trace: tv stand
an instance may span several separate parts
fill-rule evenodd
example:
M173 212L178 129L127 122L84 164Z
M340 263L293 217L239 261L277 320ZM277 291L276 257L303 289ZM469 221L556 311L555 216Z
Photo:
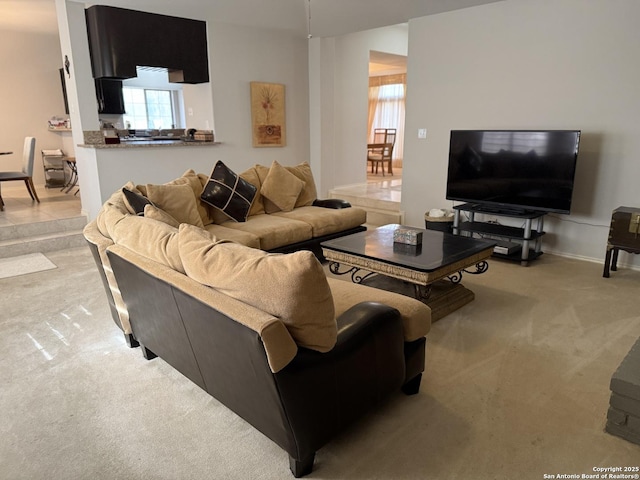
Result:
M505 207L489 206L482 205L476 204L465 204L465 207L469 207L469 211L474 211L501 216L517 217L518 218L533 213L532 211L523 209Z
M541 246L541 237L545 234L543 228L545 212L513 210L489 207L481 205L467 203L453 207L455 211L453 230L453 234L472 236L476 234L486 238L514 240L522 244L522 249L514 253L499 253L494 251L494 256L511 260L520 261L521 265L527 266L529 262L542 255ZM486 214L524 220L524 228L500 225L493 223L475 221L475 213ZM470 221L461 221L460 216L461 211L468 212ZM533 220L537 220L535 230L533 226Z

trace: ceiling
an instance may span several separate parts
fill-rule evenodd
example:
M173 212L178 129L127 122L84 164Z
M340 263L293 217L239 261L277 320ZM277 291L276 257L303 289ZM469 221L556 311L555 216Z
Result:
M306 36L309 28L313 37L330 37L375 28L403 23L410 19L504 0L291 0L102 0L94 2L83 2L79 3L108 5L198 19L207 18L226 23L255 27L262 27L286 30L298 35ZM0 0L0 28L36 31L57 31L57 24L54 0ZM309 4L311 13L309 19Z
M405 56L376 51L370 51L369 68L369 76L389 75L407 73L407 57Z

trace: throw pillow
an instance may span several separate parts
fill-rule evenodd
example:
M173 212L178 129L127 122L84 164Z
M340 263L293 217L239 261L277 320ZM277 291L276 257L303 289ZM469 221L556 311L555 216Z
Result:
M197 209L196 200L191 186L187 184L175 185L162 185L146 184L147 196L155 205L163 210L173 217L180 223L186 223L204 228L203 222Z
M144 210L146 205L153 205L153 203L147 198L139 193L133 191L128 188L124 187L122 191L125 201L125 205L130 212L139 215L144 215Z
M259 192L260 192L261 182L255 167L251 167L240 174L241 178L247 181L256 187L256 194L252 203L248 216L251 216L265 213L263 199Z
M229 221L229 217L220 210L202 201L201 197L199 195L199 200L200 204L206 208L208 216L208 221L204 225L213 224L221 224L225 222ZM201 184L200 189L201 194L209 180L209 175L201 173L198 173L198 178Z
M212 223L208 210L208 205L201 202L200 197L203 187L198 175L193 169L186 170L182 176L172 181L167 183L168 185L189 184L193 190L197 208L204 225Z
M290 254L272 254L232 242L214 242L206 231L199 230L187 225L181 225L179 232L179 252L187 275L197 281L279 318L283 322L298 345L321 352L327 352L333 348L337 340L337 328L333 298L322 265L310 251L301 251Z
M312 205L317 198L317 192L311 168L307 162L304 162L296 166L290 167L284 167L288 170L303 182L304 186L296 202L295 207L308 206Z
M297 200L304 186L304 182L302 181L275 160L273 162L261 188L261 194L272 202L282 211L287 212L293 210Z
M261 186L263 184L271 168L263 165L257 164L254 167L258 175ZM263 202L264 208L265 213L274 213L280 211L279 207L277 207L271 200L261 195L260 196Z
M145 206L144 212L144 216L164 223L175 228L178 228L180 224L175 218L163 210L151 204Z
M242 178L226 166L222 161L218 161L215 166L209 179L201 195L201 199L205 202L219 209L232 219L238 222L245 222L249 212L253 201L257 192L257 188L252 184Z

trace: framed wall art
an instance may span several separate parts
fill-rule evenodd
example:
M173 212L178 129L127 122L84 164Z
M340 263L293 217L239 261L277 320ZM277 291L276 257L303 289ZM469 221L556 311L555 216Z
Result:
M285 104L285 86L281 84L258 82L250 82L251 100L251 115L252 127L253 147L282 147L286 145Z

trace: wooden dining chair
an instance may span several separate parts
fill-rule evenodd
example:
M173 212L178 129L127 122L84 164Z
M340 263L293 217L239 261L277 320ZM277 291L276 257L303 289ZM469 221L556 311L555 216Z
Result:
M396 134L397 130L390 128L376 128L374 131L374 144L368 144L367 162L371 162L372 174L375 166L375 173L379 172L377 167L381 164L383 177L385 174L385 162L388 166L388 172L393 176L392 160L393 150L395 143Z
M24 181L31 198L39 203L40 201L38 197L32 179L33 175L35 148L35 143L36 139L33 137L26 137L24 143L23 158L22 171L19 172L15 171L0 172L0 182L11 181ZM4 203L0 192L0 211L4 210Z

